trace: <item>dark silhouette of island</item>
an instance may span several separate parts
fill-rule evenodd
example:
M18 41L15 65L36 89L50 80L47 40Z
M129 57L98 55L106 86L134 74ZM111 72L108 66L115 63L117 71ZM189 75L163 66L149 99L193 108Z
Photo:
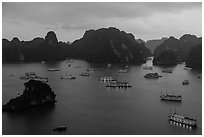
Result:
M170 50L169 49L173 50L177 53L178 57L178 61L186 61L188 54L193 46L194 46L202 42L202 38L199 38L194 35L187 34L183 35L180 39L177 39L171 36L155 49L154 55L155 57L159 55L162 52L166 50Z
M143 45L145 44L138 44L135 40L134 36L131 34L112 27L108 28L108 29L104 28L96 30L92 30L86 31L84 35L81 39L77 40L72 43L72 46L75 47L74 50L75 55L72 55L76 58L79 58L84 59L90 62L103 63L144 63L145 61L145 57L151 54L148 49Z
M9 102L4 105L3 104L2 110L5 111L16 111L28 108L35 106L37 106L47 104L53 104L56 102L55 98L56 96L54 92L52 90L49 85L40 81L32 80L30 80L24 84L25 86L25 88L22 95L19 96L10 100Z
M172 66L177 65L177 55L175 51L171 50L166 50L164 51L160 54L158 56L154 57L153 61L153 65L159 65Z
M186 61L186 65L187 67L199 69L202 68L202 45L201 43L197 45L192 48L190 52Z
M73 43L67 42L59 42L56 35L53 31L48 32L45 38L41 38L37 37L30 41L21 41L16 37L9 41L6 39L2 39L2 62L17 62L22 61L26 62L43 61L58 61L63 60L69 58L85 60L89 62L96 63L112 63L135 64L140 64L145 62L146 58L153 55L154 59L153 63L156 65L176 65L175 61L179 62L183 62L188 60L189 65L188 66L194 67L194 63L189 63L195 60L188 56L192 56L190 53L194 46L201 44L202 46L202 37L199 38L194 35L188 34L183 35L180 39L177 39L172 36L168 38L164 38L157 40L150 40L146 42L141 39L136 39L131 33L127 33L111 26L110 28L103 28L96 30L90 30L86 31L82 38L74 41ZM168 55L164 55L165 52Z
M2 50L2 54L3 62L28 61L52 61L63 60L67 58L73 58L86 60L90 62L103 63L145 63L145 58L151 55L151 52L146 48L144 44L140 44L136 42L133 35L112 27L109 28L104 28L96 30L92 30L86 31L84 35L81 39L75 40L72 44L63 42L58 42L56 34L52 31L48 32L45 38L35 38L31 41L21 41L20 42L18 38L14 38L10 41L3 39L2 41L3 45Z

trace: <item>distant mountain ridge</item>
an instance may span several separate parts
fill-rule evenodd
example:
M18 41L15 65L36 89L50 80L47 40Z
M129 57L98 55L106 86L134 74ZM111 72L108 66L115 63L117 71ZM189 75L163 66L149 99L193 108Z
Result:
M96 30L89 30L85 32L84 36L80 39L76 40L72 43L58 42L56 34L52 31L48 32L45 38L41 38L37 37L30 41L21 41L17 38L12 39L14 40L9 41L5 39L2 39L2 56L3 62L22 61L47 61L62 60L66 58L73 58L82 59L86 60L90 62L107 63L145 63L145 58L151 54L149 50L145 46L144 44L138 44L135 40L133 35L112 27L108 28L104 28Z
M160 45L166 40L169 39L165 37L161 39L155 39L146 41L145 44L146 47L151 50L152 54L153 54L156 48Z
M178 61L186 61L188 54L193 46L198 45L196 44L202 43L202 38L199 38L194 35L188 34L183 35L180 39L177 39L171 36L155 49L154 55L155 57L160 55L163 51L168 50L172 50L176 52L178 56Z

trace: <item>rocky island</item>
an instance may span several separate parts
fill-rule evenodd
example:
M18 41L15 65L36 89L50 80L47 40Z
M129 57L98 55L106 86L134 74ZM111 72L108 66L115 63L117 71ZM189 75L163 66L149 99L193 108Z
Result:
M172 66L177 65L177 55L175 51L171 50L167 50L163 51L159 56L154 57L153 61L153 65L161 65Z
M52 104L56 102L55 98L56 96L54 92L52 90L49 85L40 81L32 80L30 80L24 84L25 86L25 90L24 88L23 94L17 97L12 99L7 103L3 105L2 110L5 111L16 111L28 108L35 106L37 106L47 104Z
M186 67L188 67L198 69L202 69L202 43L201 43L197 45L192 48L188 56L186 63Z

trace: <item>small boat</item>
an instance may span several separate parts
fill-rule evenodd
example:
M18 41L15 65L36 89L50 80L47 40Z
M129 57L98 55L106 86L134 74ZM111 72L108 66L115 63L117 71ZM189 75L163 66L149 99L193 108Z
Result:
M153 67L151 66L144 66L143 69L149 70L153 70Z
M190 118L186 116L179 115L176 113L172 113L174 114L171 114L168 116L169 120L175 122L180 123L184 125L187 125L193 127L197 127L197 120L196 119Z
M70 75L67 77L68 76L64 77L59 78L61 79L70 79L68 80L76 79L76 77Z
M189 84L189 81L188 80L184 80L182 84L185 85Z
M127 73L129 71L126 69L122 69L117 72L121 73Z
M90 76L90 73L86 72L82 73L80 73L80 76Z
M48 68L48 71L60 71L60 69L58 68Z
M186 70L191 70L193 68L185 67L183 68Z
M54 129L52 130L55 131L66 131L67 129L67 127L65 126L59 126Z
M180 95L168 94L164 94L166 95L161 95L160 98L161 100L170 101L182 101L182 96Z
M172 70L170 69L166 70L162 70L163 73L172 73Z
M100 77L99 80L103 82L108 82L115 81L117 80L112 77L107 77L109 76L105 77Z
M42 64L45 64L45 61L41 61Z
M143 77L150 79L156 79L160 77L163 77L161 76L157 73L148 73Z
M125 82L111 81L113 82L109 82L106 86L106 87L115 88L128 88L132 87L131 84L127 83L129 82Z

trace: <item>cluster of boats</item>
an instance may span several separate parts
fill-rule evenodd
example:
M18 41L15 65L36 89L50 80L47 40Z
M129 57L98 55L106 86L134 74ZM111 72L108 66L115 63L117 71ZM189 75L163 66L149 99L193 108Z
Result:
M174 122L174 123L179 124L185 126L185 125L191 127L189 128L193 127L197 127L197 123L196 119L190 118L189 117L180 115L176 113L173 113L168 116L169 121ZM172 101L181 102L182 100L182 96L180 95L168 94L164 94L160 96L161 101L162 100L168 101Z
M34 80L38 80L44 82L48 82L48 78L43 77L39 76L36 76L38 75L34 72L26 72L25 75L20 77L20 79L27 80L32 80L30 79Z

